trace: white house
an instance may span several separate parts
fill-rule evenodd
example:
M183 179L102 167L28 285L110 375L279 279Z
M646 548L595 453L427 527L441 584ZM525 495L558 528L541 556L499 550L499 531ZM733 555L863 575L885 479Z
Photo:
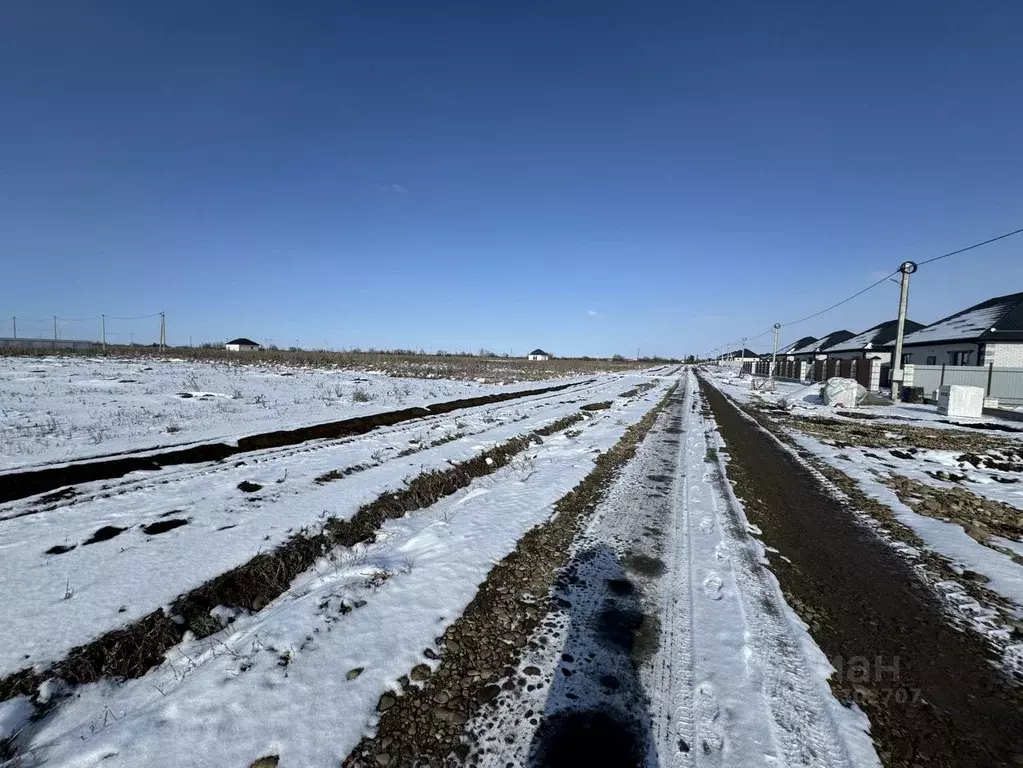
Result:
M533 361L546 361L550 359L551 355L543 350L538 348L530 352L527 356L528 360Z
M918 365L1023 367L1023 292L993 298L947 317L905 336L904 341L904 363Z
M897 334L897 320L891 320L875 326L851 338L828 347L826 351L828 359L879 359L885 362L890 362L893 349L887 345L894 340ZM907 319L904 328L904 334L909 334L923 328L922 324Z
M254 351L260 348L259 344L245 337L241 337L230 341L225 344L225 349L229 351L239 352L240 351Z

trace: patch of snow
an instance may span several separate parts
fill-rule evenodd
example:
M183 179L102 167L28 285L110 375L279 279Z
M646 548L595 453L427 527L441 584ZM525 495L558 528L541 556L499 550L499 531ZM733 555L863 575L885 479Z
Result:
M21 695L0 703L0 742L16 734L29 723L34 712L34 708L29 697Z

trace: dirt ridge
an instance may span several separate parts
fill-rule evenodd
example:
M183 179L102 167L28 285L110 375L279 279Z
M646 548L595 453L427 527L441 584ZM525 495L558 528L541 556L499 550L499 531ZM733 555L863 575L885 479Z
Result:
M449 469L423 473L410 480L402 490L386 494L362 507L350 519L328 518L319 533L299 532L270 552L258 554L244 564L219 575L179 597L172 604L170 614L160 608L132 624L106 633L93 642L76 648L41 672L29 667L0 679L0 702L21 694L32 695L45 680L58 678L77 686L108 677L136 679L163 661L164 654L181 640L187 630L202 638L222 629L222 624L208 613L217 605L229 605L257 612L288 589L292 580L331 549L370 540L385 521L428 506L470 484L474 478L490 474L507 465L513 457L537 441L564 430L588 417L576 412L546 426L511 439Z
M585 381L515 392L499 393L362 416L287 430L282 430L241 437L234 446L227 443L209 443L143 455L128 455L98 460L84 460L63 466L11 472L0 475L0 503L16 500L77 484L118 478L135 471L155 471L167 466L218 461L243 453L298 444L313 440L334 439L365 434L375 429L430 416L532 396L553 393L589 384L596 380Z

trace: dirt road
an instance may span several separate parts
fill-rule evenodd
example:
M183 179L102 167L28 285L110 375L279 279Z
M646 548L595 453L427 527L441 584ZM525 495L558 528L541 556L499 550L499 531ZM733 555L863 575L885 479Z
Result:
M567 523L555 516L536 537L557 548L565 539L551 534L560 525L569 526L570 547L549 593L538 594L539 581L516 595L506 581L484 585L480 596L497 590L502 600L482 599L488 610L472 613L457 635L452 662L446 647L438 670L423 689L412 688L381 716L376 739L367 740L348 757L347 765L402 764L415 755L476 765L729 766L768 765L840 767L877 765L863 715L836 702L821 671L823 659L791 616L738 507L729 503L718 463L707 441L714 424L705 418L695 378L690 373L668 403L632 460L594 510ZM466 648L491 647L476 664L504 667L501 674L474 687L447 681L474 672L462 670ZM440 712L445 725L453 697L463 709L464 727L423 730L420 713ZM534 574L555 555L530 541L512 568L527 564ZM505 617L518 611L530 618L524 635L521 622Z
M828 493L813 474L709 384L702 387L730 456L728 475L746 508L747 518L763 531L763 541L778 552L770 562L790 602L811 626L814 638L839 670L833 687L845 700L855 699L869 715L877 749L886 765L969 766L1020 765L1023 760L1023 708L1019 689L1006 682L989 662L990 652L972 635L953 629L936 596L914 573L911 565L857 519L852 510Z

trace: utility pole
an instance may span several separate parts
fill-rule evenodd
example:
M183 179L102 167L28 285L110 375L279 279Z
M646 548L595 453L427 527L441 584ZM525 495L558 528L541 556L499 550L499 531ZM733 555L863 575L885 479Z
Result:
M160 348L161 354L164 350L166 345L165 322L165 312L160 312L161 319L160 332Z
M107 347L106 343L105 320L105 314L101 314L101 320L102 342L102 348L105 353Z
M17 338L17 333L16 316L12 316L13 336L13 337L16 341Z
M775 323L773 327L774 331L774 340L771 369L769 378L773 379L776 369L776 360L778 345L779 332L781 327L781 323Z
M53 327L54 349L57 345L58 334L57 329L57 317L55 314L53 317Z
M902 274L901 281L899 311L897 325L897 332L891 376L892 382L892 397L894 402L900 402L902 393L901 389L904 376L902 365L904 329L907 315L910 275L918 269L917 264L911 261L907 261L900 265L899 270Z
M740 365L743 365L745 360L745 356L747 337L742 337L741 341L742 347L740 354Z

